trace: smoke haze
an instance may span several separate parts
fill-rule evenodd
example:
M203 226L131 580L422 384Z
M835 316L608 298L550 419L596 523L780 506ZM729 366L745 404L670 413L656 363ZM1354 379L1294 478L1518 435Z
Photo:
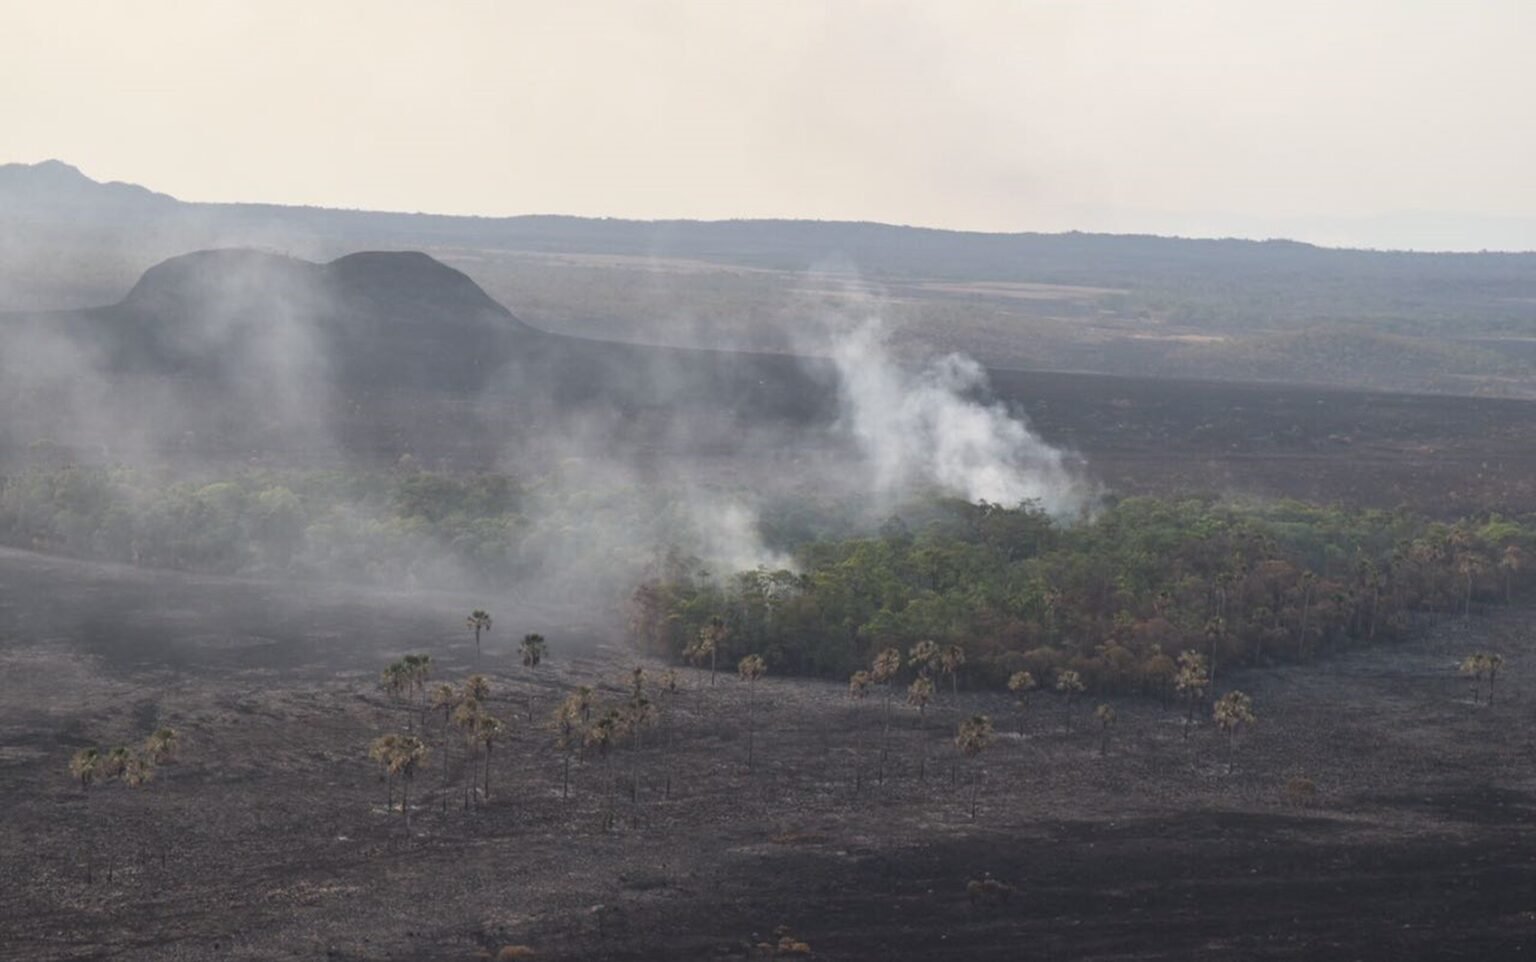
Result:
M182 256L151 269L122 302L110 308L4 317L8 350L0 360L0 393L10 404L0 444L25 461L37 443L58 463L130 467L129 473L21 478L0 493L0 519L13 543L142 564L372 583L407 590L467 587L615 613L634 585L679 552L722 578L740 570L793 568L790 547L821 530L870 531L905 502L936 493L1012 506L1030 500L1056 516L1080 515L1090 497L1070 458L1037 437L1021 414L989 399L982 367L960 354L904 365L888 350L879 321L836 321L798 356L716 353L583 341L529 329L461 274L421 254L353 254L325 265L249 251L223 250Z

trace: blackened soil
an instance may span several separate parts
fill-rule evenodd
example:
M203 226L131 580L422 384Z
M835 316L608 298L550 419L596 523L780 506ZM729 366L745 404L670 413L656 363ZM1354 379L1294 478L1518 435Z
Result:
M770 677L756 686L752 769L747 769L747 686L686 669L678 693L652 692L661 714L640 740L572 759L569 798L562 791L564 764L545 719L575 685L591 685L601 706L620 704L633 657L536 608L503 599L478 664L493 680L492 708L509 726L491 756L489 798L466 787L484 771L455 732L377 689L378 668L404 650L432 653L441 680L458 681L477 664L458 598L360 594L158 573L0 554L0 959L481 959L522 944L544 959L765 959L781 928L818 959L1515 959L1529 957L1536 932L1536 754L1530 737L1533 612L1517 609L1422 626L1413 642L1223 679L1253 695L1260 723L1232 749L1203 722L1184 739L1179 712L1125 699L1103 754L1085 704L1073 710L1043 695L1021 716L1004 694L969 690L941 698L923 720L894 705L888 736L879 697L853 704L840 686ZM104 783L84 792L65 770L71 752L84 745L134 744L160 724L181 732L180 754L140 790ZM411 786L410 825L366 753L374 736L408 728L423 734L432 752ZM1475 703L1455 664L1476 648L1502 652L1507 663L1495 705ZM956 719L980 711L998 720L998 738L977 760L962 759L951 742ZM519 665L514 639L531 626L550 636L550 659L535 672ZM1012 894L972 901L966 883L989 878Z

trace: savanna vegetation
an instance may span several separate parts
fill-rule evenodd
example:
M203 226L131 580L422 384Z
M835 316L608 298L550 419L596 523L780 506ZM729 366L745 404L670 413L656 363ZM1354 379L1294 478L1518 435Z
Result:
M354 583L431 587L506 586L534 577L591 595L606 593L622 599L640 570L653 562L664 543L696 546L700 538L694 505L683 493L641 489L622 480L573 479L561 464L522 478L503 473L450 473L419 470L409 458L392 471L247 471L189 481L138 469L39 462L0 477L0 544L69 556L207 573L329 578Z
M663 574L639 586L631 601L631 633L645 651L670 658L694 650L704 636L725 660L761 651L776 670L842 678L879 662L878 652L930 642L935 652L958 646L965 654L947 670L994 689L1009 686L1022 697L1036 685L1065 692L1063 678L1095 692L1201 697L1225 669L1241 666L1303 661L1350 646L1399 639L1417 618L1465 616L1480 605L1503 603L1530 587L1529 557L1536 539L1532 525L1494 516L1443 524L1405 512L1355 511L1287 502L1244 505L1220 501L1131 498L1113 503L1092 520L1064 526L1036 509L949 501L928 505L918 526L894 517L876 536L808 541L797 549L798 571L756 569L718 578L693 559L672 555ZM1201 653L1201 679L1182 678L1176 658L1188 651ZM931 688L911 696L925 702Z

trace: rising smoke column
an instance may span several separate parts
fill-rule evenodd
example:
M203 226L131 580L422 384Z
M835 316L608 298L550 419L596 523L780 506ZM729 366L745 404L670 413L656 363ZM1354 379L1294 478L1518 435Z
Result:
M902 368L890 355L880 323L869 320L834 338L828 352L838 371L842 426L856 442L867 461L875 494L887 499L915 486L931 485L971 501L984 501L1011 506L1030 499L1054 516L1079 515L1089 500L1085 484L1070 471L1062 452L1035 436L1026 422L999 403L983 403L975 397L986 385L986 375L976 360L953 353L915 370Z

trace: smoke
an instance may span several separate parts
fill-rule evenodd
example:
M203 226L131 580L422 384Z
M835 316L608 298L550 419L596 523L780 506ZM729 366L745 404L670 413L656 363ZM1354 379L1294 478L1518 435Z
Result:
M958 354L948 354L913 370L899 365L889 352L882 324L869 319L833 336L825 350L838 372L840 425L862 453L872 492L886 502L920 487L935 487L953 496L1011 506L1032 501L1055 517L1079 516L1090 503L1090 487L1069 467L1066 455L1035 435L1022 415L985 398L987 375L975 360Z
M842 537L873 529L903 499L939 492L1012 506L1028 500L1061 517L1081 512L1089 496L1068 456L1039 439L1020 415L986 398L986 377L975 361L954 355L910 367L897 362L876 322L849 325L799 349L812 358L682 351L549 337L489 309L474 285L419 255L366 255L325 265L248 252L223 251L179 257L150 271L125 301L109 309L0 317L7 350L0 353L0 464L35 441L50 440L91 462L139 468L74 497L12 489L14 503L54 509L45 537L26 541L49 550L226 573L372 583L402 590L472 590L530 605L559 605L581 619L613 619L637 584L679 556L723 579L741 570L793 568L792 548L815 537ZM863 287L830 308L841 311L869 296Z

